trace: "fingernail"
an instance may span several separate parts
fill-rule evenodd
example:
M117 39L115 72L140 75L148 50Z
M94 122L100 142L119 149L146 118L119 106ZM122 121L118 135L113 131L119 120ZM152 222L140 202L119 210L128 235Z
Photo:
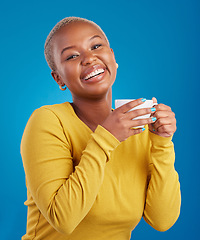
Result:
M142 128L142 131L146 130L144 129L146 128Z
M157 110L153 107L154 108L151 108L152 113L153 112Z
M152 121L156 121L156 119L158 118L154 117L153 116Z
M146 98L142 98L141 101L144 102L146 101Z

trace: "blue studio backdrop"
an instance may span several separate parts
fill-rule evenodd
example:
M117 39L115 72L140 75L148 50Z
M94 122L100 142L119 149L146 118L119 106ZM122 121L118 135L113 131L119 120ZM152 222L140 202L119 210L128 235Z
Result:
M0 181L1 185L0 238L4 240L20 239L26 229L26 218L27 210L24 204L26 197L25 177L20 152L20 143L24 128L32 112L37 108L43 105L72 101L69 91L62 92L51 76L43 54L45 38L56 23L66 16L80 16L94 21L101 26L107 35L119 66L116 81L113 87L113 99L120 98L137 98L144 97L149 99L155 96L159 102L169 105L176 114L177 122L177 130L173 139L175 145L176 157L175 167L180 177L182 196L182 204L180 217L171 229L162 233L155 230L142 220L132 234L132 239L136 240L147 239L199 239L199 204L200 200L199 193L199 170L200 166L199 151L199 134L198 121L200 117L198 103L200 72L200 0L129 0L119 1L113 0L89 1L51 1L36 0L32 1L8 1L2 0L0 17L1 31L0 45L1 57L1 85L0 89L1 107L1 149L0 153L1 163Z

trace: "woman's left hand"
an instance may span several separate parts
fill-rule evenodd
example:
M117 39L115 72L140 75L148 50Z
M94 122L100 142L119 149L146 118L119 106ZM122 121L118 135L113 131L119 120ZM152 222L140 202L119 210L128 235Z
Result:
M152 115L154 118L155 116L157 120L152 124L149 124L149 130L153 133L163 137L169 137L173 135L176 130L176 120L174 112L173 113L170 107L163 104L159 104L155 106L156 110ZM153 102L156 103L157 103L157 99L156 98L152 98Z

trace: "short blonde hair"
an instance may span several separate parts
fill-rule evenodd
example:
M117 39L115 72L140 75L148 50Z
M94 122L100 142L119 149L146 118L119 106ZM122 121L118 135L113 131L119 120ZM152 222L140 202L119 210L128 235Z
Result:
M53 51L52 40L54 36L57 32L58 30L67 25L68 25L73 22L86 22L91 24L98 28L103 34L105 38L109 45L109 42L104 32L103 31L97 24L92 21L88 20L84 18L76 17L67 17L58 22L50 32L45 42L44 51L45 57L48 64L52 71L55 71L56 69L56 68L53 56Z

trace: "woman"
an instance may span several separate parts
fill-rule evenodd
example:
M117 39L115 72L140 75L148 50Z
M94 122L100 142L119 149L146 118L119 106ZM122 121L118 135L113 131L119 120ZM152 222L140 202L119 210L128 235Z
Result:
M180 187L177 173L174 168L174 150L172 140L172 136L176 129L175 115L167 105L159 104L151 109L142 109L129 112L131 108L143 103L146 99L137 99L113 111L111 106L112 100L112 86L116 77L117 66L113 52L103 31L94 23L85 19L72 17L64 19L55 26L48 36L45 46L45 57L52 71L52 75L62 90L65 84L72 94L73 103L68 102L49 106L44 106L34 112L30 118L24 132L21 147L21 151L27 182L27 199L26 203L28 207L27 232L21 239L75 240L84 239L126 240L130 239L131 233L142 217L153 227L161 232L170 228L175 222L179 215L180 207ZM136 116L152 113L151 118L140 120L132 120ZM133 128L141 125L147 125L142 129Z

